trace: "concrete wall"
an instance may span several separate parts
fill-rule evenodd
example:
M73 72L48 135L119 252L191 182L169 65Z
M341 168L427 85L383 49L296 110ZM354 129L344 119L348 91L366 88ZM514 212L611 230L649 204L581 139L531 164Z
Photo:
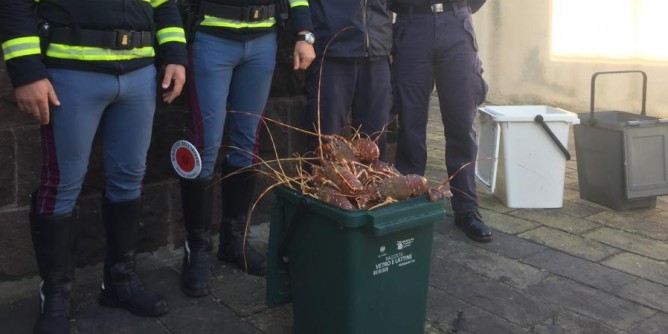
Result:
M493 104L545 104L559 107L576 112L589 111L591 78L594 72L631 69L645 71L648 76L647 115L668 118L668 94L665 94L665 87L668 82L668 58L662 63L646 64L597 61L551 61L550 48L551 7L554 0L488 0L486 5L474 17L474 23L477 30L480 53L485 69L484 76L490 86L488 101ZM641 81L633 75L619 75L599 76L596 81L596 110L620 110L634 112L640 112L641 90Z

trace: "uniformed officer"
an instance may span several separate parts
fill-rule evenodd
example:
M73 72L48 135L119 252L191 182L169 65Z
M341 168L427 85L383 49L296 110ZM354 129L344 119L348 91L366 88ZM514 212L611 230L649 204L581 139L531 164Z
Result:
M340 134L344 131L350 116L353 128L374 138L387 126L392 104L389 60L392 44L392 23L387 0L368 1L356 0L310 0L312 17L316 42L316 60L307 72L305 91L307 99L307 130L316 130L319 118L321 134ZM384 158L384 134L379 138L380 158ZM314 149L317 144L317 138L311 137L310 148Z
M448 175L452 176L451 185L453 196L451 201L455 216L455 224L474 240L483 242L492 240L492 232L485 224L479 214L474 176L477 146L472 125L478 105L485 101L487 86L482 76L483 70L478 54L478 47L470 13L478 10L485 0L394 0L391 8L397 15L394 27L393 81L395 105L399 120L396 166L403 174L424 174L426 166L426 130L430 97L435 83L438 94L446 142L446 154L445 158Z
M181 179L182 203L187 234L181 284L182 290L191 297L206 296L209 292L210 271L208 249L212 206L212 185L219 181L222 191L222 217L217 258L232 262L249 274L264 275L266 268L265 256L255 250L244 240L246 220L253 198L253 189L257 174L253 167L258 143L259 126L268 97L276 60L277 44L277 21L278 9L276 0L198 0L195 5L199 14L193 41L189 48L189 99L193 117L192 140L202 157L202 170L197 179ZM289 0L289 29L295 37L294 58L294 70L306 69L315 57L308 0ZM222 180L214 177L214 170L224 133L230 141L222 167Z
M140 316L156 316L168 312L168 306L163 297L146 288L135 272L134 252L142 204L142 185L147 151L150 143L157 85L154 56L157 50L165 62L162 99L168 103L179 95L185 79L186 50L184 33L175 3L167 0L117 0L95 1L59 0L0 0L0 40L8 72L11 78L19 108L33 116L41 125L42 165L39 189L33 195L29 218L36 258L42 282L40 286L41 308L35 327L35 333L68 333L69 302L74 270L73 255L77 237L77 217L75 206L87 169L92 142L98 127L102 133L106 181L102 207L103 222L106 231L107 249L99 301L103 306L122 307Z

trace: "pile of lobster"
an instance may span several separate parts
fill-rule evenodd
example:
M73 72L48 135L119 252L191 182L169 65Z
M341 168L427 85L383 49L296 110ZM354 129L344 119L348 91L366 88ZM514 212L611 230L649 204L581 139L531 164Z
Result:
M403 175L394 167L384 162L379 160L379 148L373 140L358 135L350 140L338 135L321 136L322 142L316 151L318 163L311 165L308 172L303 168L298 168L298 185L300 192L346 210L352 210L371 209L401 200L424 195L429 195L430 200L435 201L443 197L450 197L451 193L447 184L435 189L429 188L428 181L422 176L413 174Z

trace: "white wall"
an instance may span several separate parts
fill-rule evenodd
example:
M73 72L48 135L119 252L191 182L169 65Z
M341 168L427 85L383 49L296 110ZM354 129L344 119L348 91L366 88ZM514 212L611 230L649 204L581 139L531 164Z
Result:
M474 16L481 56L485 70L484 76L490 87L487 99L490 104L546 104L577 112L589 112L591 79L595 72L615 70L644 70L648 76L647 115L668 118L668 62L649 64L580 61L554 61L550 59L550 20L551 0L488 0L486 5ZM626 74L600 75L596 80L596 110L619 110L639 113L640 107L642 82L639 75ZM664 40L656 43L668 43L668 35Z

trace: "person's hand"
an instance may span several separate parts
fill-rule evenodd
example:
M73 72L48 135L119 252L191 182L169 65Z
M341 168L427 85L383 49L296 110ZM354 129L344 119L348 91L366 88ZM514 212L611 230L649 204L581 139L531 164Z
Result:
M179 96L184 85L185 81L185 66L178 64L168 64L165 68L164 77L161 85L162 89L166 90L162 95L163 101L167 103L171 103L175 98Z
M313 45L305 41L297 41L293 53L294 62L293 70L304 70L308 68L311 64L315 58L315 51Z
M61 105L50 81L46 78L15 88L15 95L19 108L23 111L29 114L40 124L44 125L50 123L50 108L49 103L57 106Z

